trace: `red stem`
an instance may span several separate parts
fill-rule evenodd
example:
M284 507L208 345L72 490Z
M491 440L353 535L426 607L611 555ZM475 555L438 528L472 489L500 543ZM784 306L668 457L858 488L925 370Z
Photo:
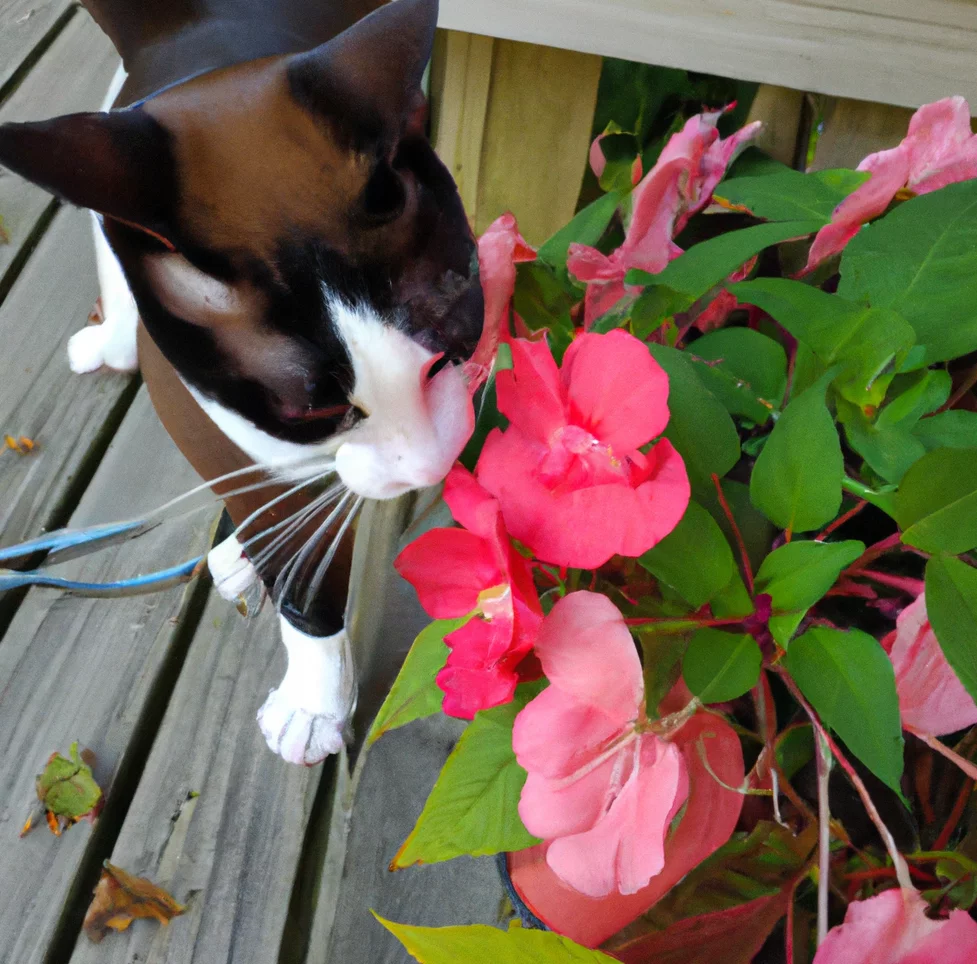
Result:
M951 812L940 834L933 845L933 850L938 851L945 850L951 837L965 810L970 797L974 789L974 783L969 779L965 779Z
M879 879L890 879L898 877L895 867L881 867L847 873L842 876L845 880L859 883ZM920 879L930 883L938 882L938 878L926 871L910 866L910 872Z
M854 507L832 522L820 533L816 536L814 541L820 542L837 529L862 511L868 503L864 500L858 502Z
M974 366L968 373L960 385L944 405L938 410L941 412L951 409L977 384L977 366Z
M848 575L859 571L877 558L883 555L891 550L900 546L900 533L897 532L871 546L845 571Z
M713 472L711 477L717 492L718 499L725 515L730 524L740 555L748 591L752 597L754 590L754 578L748 554L743 537L724 494L719 476Z

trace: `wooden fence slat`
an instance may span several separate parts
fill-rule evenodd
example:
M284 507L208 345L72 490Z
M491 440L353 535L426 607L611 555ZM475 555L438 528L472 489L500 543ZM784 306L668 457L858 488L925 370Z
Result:
M854 168L867 154L894 147L905 137L913 111L905 108L845 99L827 99L822 105L823 129L816 146L812 170L845 167Z
M915 107L951 94L963 94L977 112L977 5L969 0L699 0L693 4L685 0L442 0L439 23L444 28L528 42L822 93ZM577 83L575 76L566 77L567 87Z
M101 828L79 823L57 840L42 824L21 841L16 838L34 795L34 778L53 751L67 752L72 740L96 753L95 775L107 795L107 812L140 756L139 741L152 740L152 733L138 730L148 706L160 696L181 631L181 622L195 585L155 595L112 600L69 598L54 590L33 589L26 598L0 643L0 824L2 831L0 856L0 963L5 964L43 964L74 879L87 860ZM163 431L144 390L129 412L72 521L72 526L130 518L195 484L196 476ZM212 516L204 513L202 519L161 526L135 541L62 566L65 575L92 580L123 577L185 560L205 550Z
M463 201L478 234L507 209L516 215L521 230L529 242L539 244L573 217L585 168L602 61L597 56L509 41L488 42L451 33L438 48L445 60L432 74L432 104L434 111L435 146L461 180Z
M230 604L214 595L205 611L111 858L113 863L156 880L187 905L187 913L166 928L144 921L96 946L81 936L70 964L182 964L232 961L236 964L271 964L277 959L303 839L319 780L329 774L323 767L307 769L287 764L267 749L254 718L258 707L285 670L274 607L269 606L247 625Z
M0 122L39 120L56 115L100 108L120 60L111 43L85 11L79 11L31 71L23 83L0 110ZM7 244L0 244L0 279L8 268L51 200L50 194L0 167L0 218L10 239ZM6 42L3 7L0 11L0 55ZM90 303L75 320L75 325L81 327L91 307ZM37 3L41 16L52 4ZM29 6L18 1L13 7Z
M763 121L764 127L759 138L754 142L756 146L780 162L793 167L797 160L799 131L803 121L804 93L783 87L763 84L758 89L746 122Z
M38 43L72 4L68 0L5 0L0 9L0 90L6 84Z
M11 544L39 532L62 513L64 501L94 449L103 443L106 422L129 397L132 376L109 373L76 376L69 371L66 352L67 338L82 325L98 293L90 220L86 212L64 208L57 216L0 309L0 435L26 436L36 441L36 449L26 457L0 446L0 544Z

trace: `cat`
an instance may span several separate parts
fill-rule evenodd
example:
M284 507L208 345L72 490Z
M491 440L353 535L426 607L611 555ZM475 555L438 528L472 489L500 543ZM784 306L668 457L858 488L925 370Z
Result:
M351 518L364 499L387 499L442 480L472 430L472 408L461 365L474 351L484 323L476 245L453 180L425 137L426 103L420 86L437 23L438 0L280 0L85 0L123 59L104 111L0 127L0 163L71 203L94 211L103 321L71 338L68 361L75 372L139 366L162 423L198 472L222 495L236 531L208 556L221 595L238 600L262 584L275 598L289 669L257 714L269 747L290 762L312 765L341 749L356 701L350 642L343 626ZM255 483L260 468L277 484Z

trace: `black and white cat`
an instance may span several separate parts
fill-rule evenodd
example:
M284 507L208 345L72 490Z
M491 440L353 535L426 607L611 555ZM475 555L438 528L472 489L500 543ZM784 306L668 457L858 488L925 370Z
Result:
M387 499L442 480L470 434L473 408L459 363L471 356L482 329L483 310L475 244L453 181L424 136L425 102L420 87L437 20L437 0L282 0L143 0L89 0L86 4L124 59L103 112L0 127L0 162L72 203L93 209L104 322L77 332L69 344L69 364L75 372L140 368L164 426L204 478L215 480L261 466L279 480L277 495L217 487L238 530L209 554L210 569L222 594L233 600L261 581L276 595L289 670L257 714L268 745L290 762L312 764L339 750L356 700L350 645L343 626L346 585L328 566L362 498ZM250 549L275 530L288 536L269 559ZM342 483L319 492L333 471Z

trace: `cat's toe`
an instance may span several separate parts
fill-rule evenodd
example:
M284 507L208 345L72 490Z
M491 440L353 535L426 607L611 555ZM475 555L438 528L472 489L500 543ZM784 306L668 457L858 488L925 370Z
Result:
M103 367L126 373L138 370L138 357L135 340L119 334L110 323L105 322L95 325L90 325L73 335L69 340L67 349L70 369L75 373L80 374L94 372Z
M212 548L207 557L208 565L215 587L223 599L236 603L248 616L260 609L264 596L264 589L255 567L245 554L243 546L236 537L232 536Z
M345 722L327 714L313 713L296 705L278 690L272 690L257 716L260 729L270 749L288 762L298 765L312 766L320 763L329 756L341 751L343 744L343 732Z

